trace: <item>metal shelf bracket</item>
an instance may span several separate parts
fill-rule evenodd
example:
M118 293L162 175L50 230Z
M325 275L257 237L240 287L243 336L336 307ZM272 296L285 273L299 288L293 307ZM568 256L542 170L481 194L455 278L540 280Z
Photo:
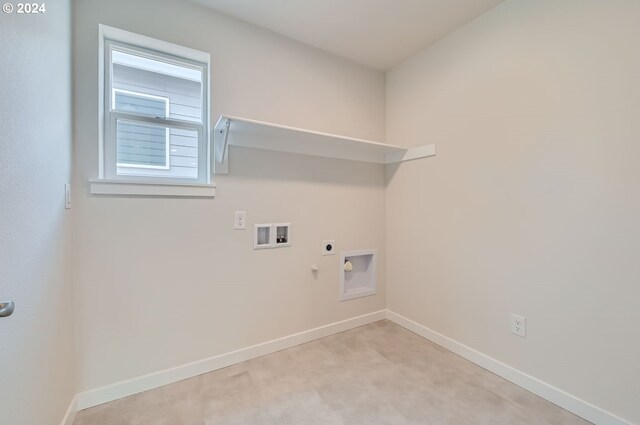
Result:
M217 123L214 129L214 172L217 174L228 174L228 143L229 131L231 123L231 119L222 117Z

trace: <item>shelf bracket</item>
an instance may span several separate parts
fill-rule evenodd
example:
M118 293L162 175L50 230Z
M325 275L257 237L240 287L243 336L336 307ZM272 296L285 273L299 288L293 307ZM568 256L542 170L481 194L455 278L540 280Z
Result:
M227 118L221 117L216 124L214 131L214 172L217 174L228 174L228 139L231 120Z

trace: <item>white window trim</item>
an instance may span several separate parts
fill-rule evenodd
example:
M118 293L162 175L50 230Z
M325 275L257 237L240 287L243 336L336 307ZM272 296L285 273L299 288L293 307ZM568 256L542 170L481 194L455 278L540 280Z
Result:
M167 184L143 182L131 182L120 180L90 179L90 190L92 194L97 195L143 196L154 197L190 197L213 198L216 194L216 187L212 184L187 184L173 183Z
M211 197L215 196L215 185L212 181L212 169L213 165L211 141L210 110L210 55L197 50L100 24L99 29L98 72L99 81L98 92L98 179L90 179L91 193L98 194L125 195L170 196L200 196ZM124 176L114 179L108 179L105 167L105 129L107 125L105 112L109 105L109 101L105 102L105 85L108 77L105 73L105 51L108 40L134 45L143 49L160 52L207 65L203 75L203 93L207 94L205 98L203 114L202 133L199 133L199 140L205 140L201 145L206 149L199 149L199 170L203 169L205 177L200 181L187 181L168 179L131 178ZM173 127L183 128L181 120L170 120ZM134 114L131 119L138 121L148 121ZM193 123L184 122L190 128ZM200 168L201 162L204 168ZM126 114L122 114L124 119Z

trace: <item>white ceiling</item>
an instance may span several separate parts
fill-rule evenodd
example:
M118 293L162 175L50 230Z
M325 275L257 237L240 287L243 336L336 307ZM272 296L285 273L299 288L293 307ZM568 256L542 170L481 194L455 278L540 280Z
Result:
M382 70L390 68L487 11L505 0L193 0L196 2L223 13L281 34L348 59Z

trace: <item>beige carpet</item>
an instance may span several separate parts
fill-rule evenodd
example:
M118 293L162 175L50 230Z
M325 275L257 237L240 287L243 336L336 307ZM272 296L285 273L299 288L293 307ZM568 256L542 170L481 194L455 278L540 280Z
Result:
M566 424L587 425L585 421L430 342L388 321L375 323L210 373L82 411L77 415L74 425L208 425L218 424L293 425L373 424L470 425L480 424L493 425L557 425Z

